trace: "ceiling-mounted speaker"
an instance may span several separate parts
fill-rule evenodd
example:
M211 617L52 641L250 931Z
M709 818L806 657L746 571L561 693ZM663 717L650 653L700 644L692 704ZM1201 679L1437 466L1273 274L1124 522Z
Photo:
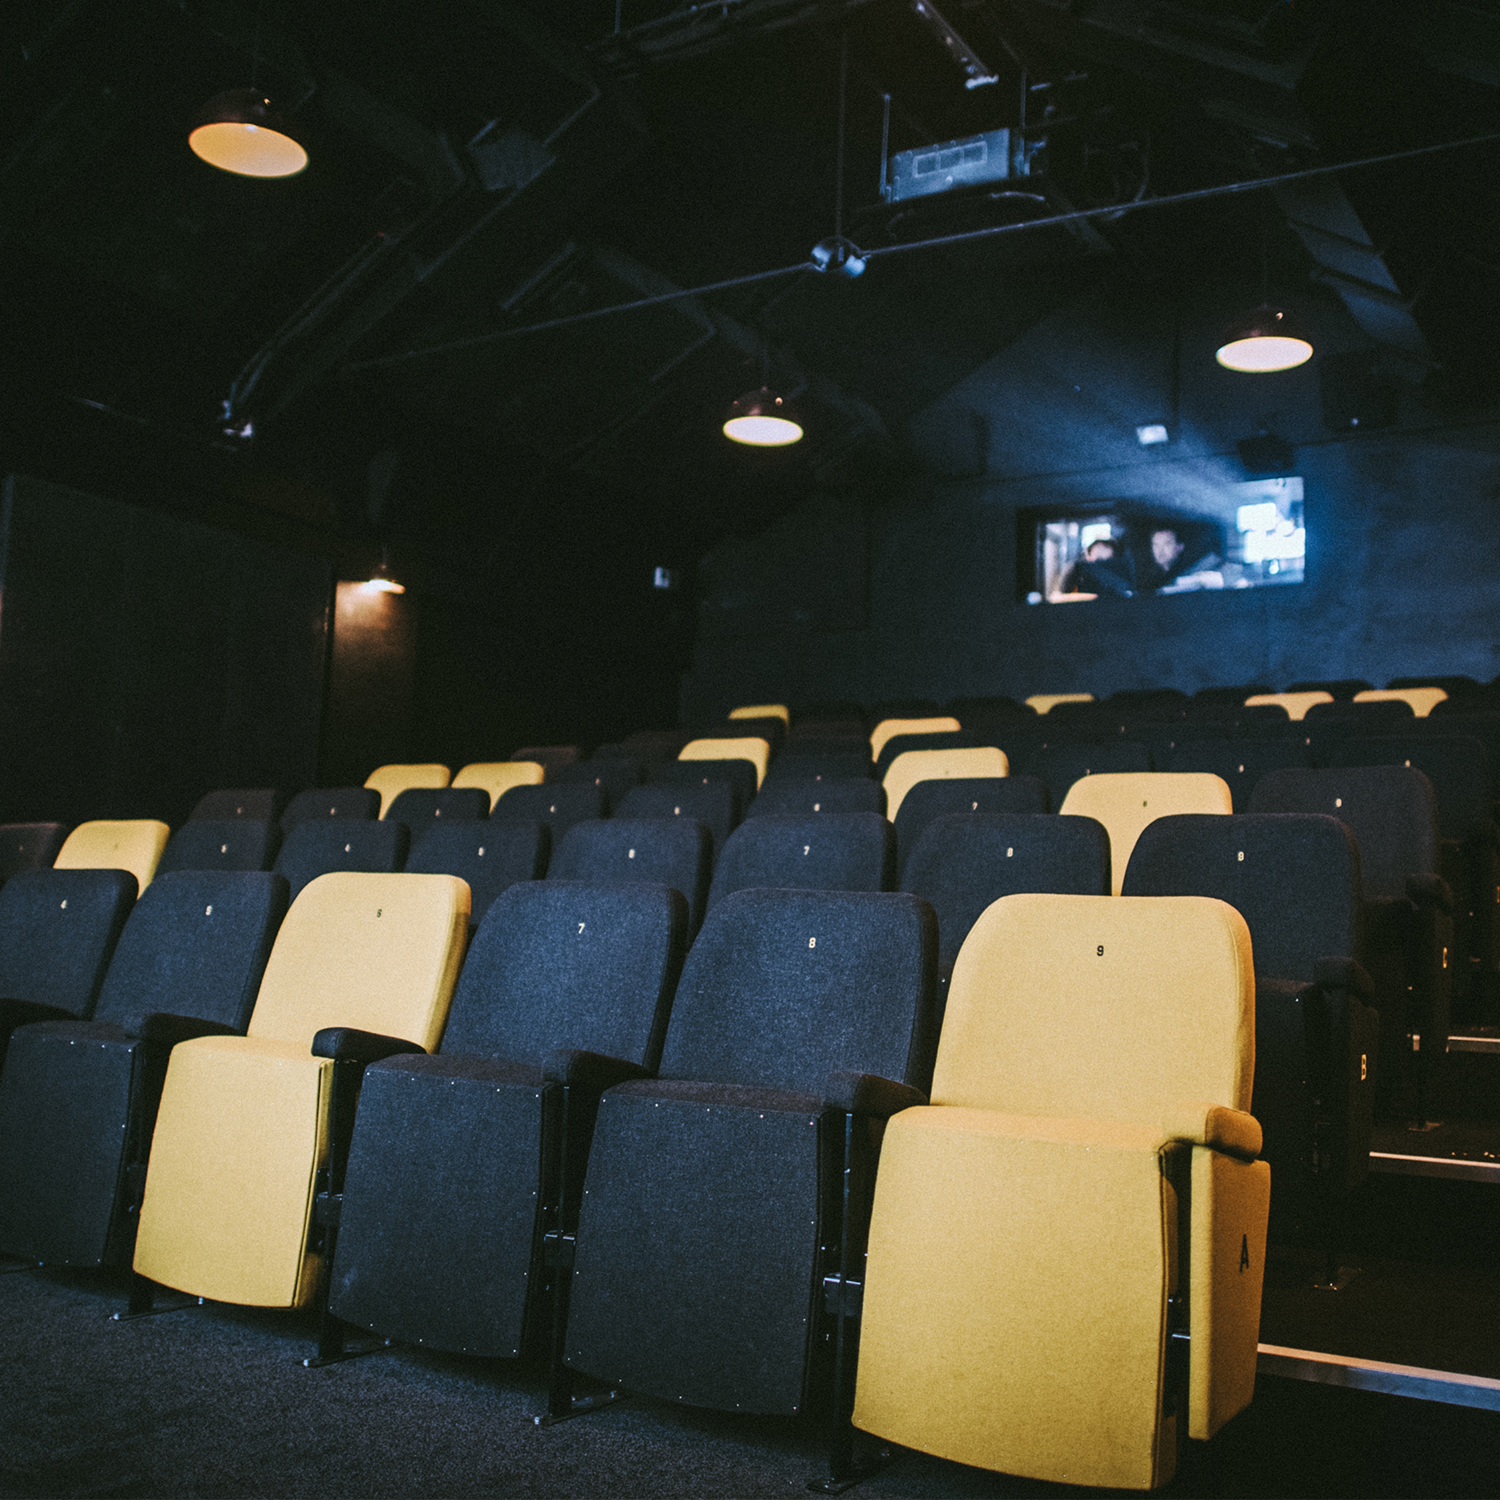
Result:
M1324 424L1331 430L1340 431L1386 427L1394 423L1397 417L1398 397L1396 386L1384 369L1380 351L1357 350L1325 357L1319 365L1320 392Z

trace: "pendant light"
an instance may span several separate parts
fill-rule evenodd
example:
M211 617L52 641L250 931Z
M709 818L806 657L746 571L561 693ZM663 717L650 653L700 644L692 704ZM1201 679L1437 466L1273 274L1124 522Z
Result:
M777 447L791 445L803 438L803 428L795 419L783 398L763 385L757 390L746 393L735 401L723 426L724 435L736 443L759 447Z
M205 106L189 138L189 146L198 157L219 169L240 175L264 178L285 178L301 172L308 164L308 154L266 96L255 88L235 88L214 96Z
M1295 368L1310 359L1314 351L1311 342L1289 323L1284 312L1267 304L1245 315L1230 325L1216 354L1216 361L1227 369L1248 373L1268 373Z

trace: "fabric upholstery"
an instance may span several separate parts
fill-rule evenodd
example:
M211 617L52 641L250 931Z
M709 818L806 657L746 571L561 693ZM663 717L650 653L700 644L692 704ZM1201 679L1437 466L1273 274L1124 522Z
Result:
M1219 776L1230 787L1234 813L1245 813L1248 809L1251 792L1261 776L1272 770L1311 765L1309 747L1299 740L1262 738L1208 738L1184 740L1169 752L1160 769L1171 772L1205 772Z
M1367 689L1356 693L1352 701L1356 704L1394 700L1407 702L1416 718L1427 717L1435 706L1450 697L1446 689L1436 686L1419 686L1413 687L1382 689Z
M279 844L279 829L270 822L237 817L224 819L192 819L170 837L157 868L157 877L174 871L197 870L263 871L269 868Z
M770 764L766 781L870 778L873 768L867 745L861 741L850 748L825 751L806 751L802 746L818 742L789 742L788 750Z
M380 794L381 799L380 818L387 816L392 802L402 791L413 788L446 788L452 779L451 768L435 763L394 763L379 767L368 776L364 785Z
M937 779L1003 777L1009 774L1009 763L1004 752L992 746L972 748L905 752L892 762L883 779L887 797L887 816L893 820L898 816L903 799L914 786L923 781Z
M914 785L905 796L893 821L897 839L898 874L902 873L923 831L936 818L958 813L1045 813L1051 811L1046 785L1039 778L1012 775L1004 777L964 777L925 780Z
M157 820L133 819L129 820L99 820L80 824L66 839L54 862L56 869L117 868L129 870L136 878L138 889L142 892L150 884L170 834L168 825Z
M550 831L540 821L493 823L487 820L432 826L416 836L404 868L409 873L454 875L468 883L471 895L470 924L477 927L495 898L513 883L541 879L546 872L551 844Z
M1058 694L1035 694L1029 696L1023 701L1039 715L1049 713L1052 708L1061 703L1076 702L1094 702L1094 695L1087 693L1062 693Z
M688 931L695 934L705 911L712 864L713 839L706 825L692 817L639 819L619 817L607 820L575 824L558 844L549 868L548 876L573 881L646 883L663 885L681 892L688 904Z
M730 720L772 717L779 717L789 729L791 721L790 709L783 703L740 706L731 710L728 716Z
M293 902L312 880L332 871L394 872L402 868L410 846L410 832L405 823L381 820L325 818L304 820L291 830L275 861L274 869L288 878Z
M488 794L480 787L450 788L409 788L396 794L383 818L387 821L404 823L413 830L439 820L455 821L484 819L490 810Z
M500 796L490 814L490 821L498 823L513 821L540 821L548 826L554 847L572 826L580 821L601 819L606 814L606 795L601 787L590 781L569 784L535 785L510 788Z
M207 793L197 802L189 816L189 820L205 819L218 820L242 818L276 824L282 811L280 793L274 789L219 789Z
M1331 749L1329 766L1396 765L1419 769L1432 785L1438 812L1440 838L1463 842L1490 837L1493 824L1493 785L1484 743L1470 736L1425 733L1406 735L1350 736Z
M21 871L51 868L70 830L68 824L43 822L0 825L0 881Z
M1061 808L1072 786L1083 777L1092 775L1151 772L1153 764L1148 745L1137 739L1115 739L1098 742L1051 742L1038 747L1028 759L1027 770L1046 784L1052 806Z
M884 787L864 775L845 778L794 780L775 780L770 778L747 810L746 818L771 814L804 815L811 813L868 812L883 816L886 804Z
M472 763L461 768L455 775L451 784L456 788L479 787L489 793L491 809L502 794L512 786L539 784L545 780L546 770L538 761L502 761L502 762Z
M757 794L759 783L754 762L744 758L728 756L714 759L675 760L654 763L648 768L647 782L677 785L693 785L728 781L734 788L737 809L746 808Z
M378 815L381 800L379 792L367 787L310 788L293 796L279 822L284 837L302 822L317 818L356 818L370 821Z
M583 783L598 786L605 795L604 815L608 816L617 806L628 790L642 782L645 768L644 763L634 758L601 759L596 756L588 761L556 769L552 774L551 785Z
M956 733L962 730L961 723L949 715L923 717L889 717L879 720L869 735L871 756L878 759L886 742L893 737L931 733Z
M689 741L678 754L678 760L699 761L743 758L755 767L757 787L763 781L770 758L770 744L756 737L736 738L702 738Z
M1074 783L1063 802L1060 811L1094 817L1108 829L1111 843L1111 862L1114 893L1119 894L1134 845L1142 830L1158 817L1183 813L1231 814L1233 798L1225 781L1208 773L1152 773L1090 775Z
M1301 720L1314 704L1335 702L1334 695L1325 691L1305 691L1301 692L1263 693L1250 695L1244 701L1245 707L1274 706L1283 708L1292 720Z
M736 789L732 784L720 782L703 784L651 784L631 789L621 801L615 815L617 819L642 819L684 817L699 821L710 830L715 853L723 847L740 816Z
M895 834L890 822L874 811L806 815L768 815L745 821L730 837L717 862L708 898L709 910L732 892L754 886L849 891L882 891L895 886Z
M984 742L967 729L953 731L929 731L891 735L885 740L876 759L875 776L880 779L898 755L910 750L931 750L972 748Z

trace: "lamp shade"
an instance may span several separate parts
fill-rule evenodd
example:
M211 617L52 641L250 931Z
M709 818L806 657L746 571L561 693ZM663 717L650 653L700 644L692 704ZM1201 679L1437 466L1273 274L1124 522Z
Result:
M268 99L256 89L240 88L223 92L208 101L189 137L189 145L196 155L217 168L241 175L265 178L287 177L301 172L308 164L308 153L292 134L288 125L273 109Z
M1310 359L1314 351L1311 343L1290 324L1284 311L1263 305L1231 324L1216 354L1217 362L1228 369L1249 373L1267 373L1295 368Z
M766 387L740 396L734 403L723 427L724 434L733 441L750 446L773 447L790 445L803 437L803 428L792 416L783 399Z

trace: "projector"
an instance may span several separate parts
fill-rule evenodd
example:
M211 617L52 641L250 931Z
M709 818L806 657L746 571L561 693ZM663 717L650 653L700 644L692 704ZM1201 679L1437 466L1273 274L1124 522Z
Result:
M881 195L889 202L899 202L943 193L963 187L1030 178L1040 174L1042 163L1039 158L1046 145L1044 137L1030 137L1008 127L985 133L891 155Z

